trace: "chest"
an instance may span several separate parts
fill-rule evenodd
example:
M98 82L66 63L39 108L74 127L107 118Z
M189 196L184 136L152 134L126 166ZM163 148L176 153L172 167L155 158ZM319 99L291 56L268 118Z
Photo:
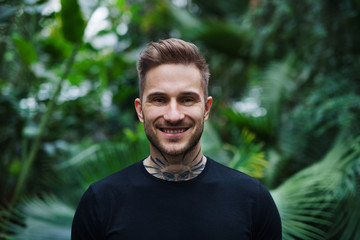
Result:
M241 196L241 194L233 194L230 190L213 186L209 186L201 189L145 189L139 188L122 196L121 198L115 200L107 207L106 216L104 219L106 228L105 232L106 238L111 240L120 239L192 239L251 239L252 214L253 208L253 200L247 196Z

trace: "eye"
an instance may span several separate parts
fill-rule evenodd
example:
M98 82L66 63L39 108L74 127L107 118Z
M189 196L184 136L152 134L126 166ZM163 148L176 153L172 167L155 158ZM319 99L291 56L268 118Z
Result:
M195 101L194 98L190 97L186 97L182 99L181 102L187 105L191 104Z
M153 100L154 102L158 102L161 103L166 101L162 98L154 98Z
M158 105L161 104L162 104L166 103L167 99L164 97L160 97L159 96L151 98L151 102Z

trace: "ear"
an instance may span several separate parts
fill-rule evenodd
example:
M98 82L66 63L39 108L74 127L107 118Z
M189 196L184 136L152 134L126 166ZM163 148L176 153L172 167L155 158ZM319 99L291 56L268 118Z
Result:
M141 101L139 98L136 98L134 103L135 105L135 107L139 121L143 123L144 121L142 110L142 106Z
M210 96L209 96L206 101L205 106L204 121L208 120L208 119L210 112L211 107L213 102L213 98Z

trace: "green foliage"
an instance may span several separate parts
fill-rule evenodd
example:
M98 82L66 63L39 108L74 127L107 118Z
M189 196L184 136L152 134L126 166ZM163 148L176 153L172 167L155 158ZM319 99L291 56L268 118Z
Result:
M24 63L27 66L37 61L37 56L35 48L33 45L24 39L20 37L16 37L12 39L14 42L20 58Z
M6 24L11 20L9 19L13 18L16 13L18 9L18 7L16 6L3 5L1 6L0 7L0 24Z
M357 200L359 196L358 187L357 185L360 181L359 175L360 157L359 138L346 140L340 139L321 161L301 171L294 175L272 192L274 199L277 203L283 224L283 239L356 239L355 236L359 234L355 226L359 224L359 205ZM345 206L351 206L351 208L342 208Z
M72 218L75 210L54 197L46 197L46 199L40 199L36 198L30 199L25 201L21 207L21 213L26 216L24 224L26 224L26 228L16 225L11 225L9 230L18 233L14 236L10 238L15 240L28 239L37 239L41 240L52 239L57 240L66 239L70 239Z
M201 141L202 150L206 156L210 156L211 158L216 159L222 163L226 165L230 164L231 159L231 155L230 157L228 151L224 150L223 143L218 133L214 127L210 122L206 122L205 124L204 131L202 136Z
M360 64L359 1L354 0L334 1L289 1L283 0L241 1L157 1L84 1L62 0L61 7L52 5L52 1L0 1L0 150L2 154L0 161L0 238L41 239L40 232L45 239L68 239L71 216L84 190L93 182L147 156L148 144L133 108L133 100L137 95L137 76L135 65L138 53L149 42L160 38L177 37L196 43L208 61L211 74L209 90L214 99L210 122L206 123L201 144L206 155L261 179L270 189L281 213L285 239L359 239L359 149L358 142L360 111L359 69Z
M207 25L197 37L201 40L205 42L209 48L227 55L229 57L238 58L242 58L247 59L249 53L248 51L251 44L250 42L253 37L251 32L244 31L243 29L239 29L238 26L227 23L216 21L210 21ZM219 41L219 36L221 36L221 41Z
M222 111L223 112L230 124L226 127L230 130L228 131L232 131L232 139L237 139L241 134L237 131L233 130L239 127L240 131L244 129L248 129L256 134L257 138L263 140L267 141L271 144L270 140L274 138L275 132L272 125L271 121L268 115L260 117L256 117L243 114L233 110L232 108L227 108Z
M61 12L62 28L65 39L73 43L80 43L82 40L83 35L85 28L85 24L81 14L80 7L77 0L61 0Z
M149 148L143 147L148 145L144 132L139 128L143 125L139 125L138 131L134 132L129 129L124 129L124 139L120 142L113 141L109 142L108 141L89 145L68 160L58 164L56 167L62 174L63 181L74 180L82 187L82 191L77 191L80 189L73 189L79 193L80 193L75 200L80 198L83 192L90 184L103 178L127 166L140 160L149 154L148 149Z
M233 153L233 158L230 163L229 166L233 168L243 172L251 176L259 179L263 178L264 174L264 168L266 167L267 163L264 157L264 152L262 152L262 145L254 143L256 135L252 133L245 129L243 129L241 133L240 142L237 146L227 146Z

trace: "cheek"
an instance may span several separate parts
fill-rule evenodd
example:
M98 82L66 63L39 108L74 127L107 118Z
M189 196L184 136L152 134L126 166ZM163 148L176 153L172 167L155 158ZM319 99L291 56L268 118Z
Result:
M203 108L199 107L195 107L197 108L188 109L186 113L184 114L188 115L188 116L196 121L196 120L203 119L204 117L204 113L205 113Z
M149 121L153 121L159 118L163 115L163 110L160 108L147 107L143 109L144 120L147 121L145 120Z
M155 121L158 119L162 118L166 113L166 108L148 106L143 109L143 114L145 122L146 121ZM205 109L201 106L194 106L190 107L180 107L179 111L195 121L197 121L200 119L204 119L205 113Z

